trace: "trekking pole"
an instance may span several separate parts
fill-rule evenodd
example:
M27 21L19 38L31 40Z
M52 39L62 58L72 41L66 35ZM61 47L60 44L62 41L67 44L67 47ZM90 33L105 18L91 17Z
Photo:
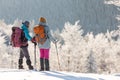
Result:
M61 70L60 65L59 57L58 52L57 43L55 43L56 50L58 62L59 70Z
M34 43L34 68L36 71L36 45Z

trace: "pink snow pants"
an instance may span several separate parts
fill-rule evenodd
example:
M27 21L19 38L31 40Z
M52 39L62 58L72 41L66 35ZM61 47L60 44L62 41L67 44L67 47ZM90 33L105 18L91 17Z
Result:
M49 49L40 49L40 58L49 59Z

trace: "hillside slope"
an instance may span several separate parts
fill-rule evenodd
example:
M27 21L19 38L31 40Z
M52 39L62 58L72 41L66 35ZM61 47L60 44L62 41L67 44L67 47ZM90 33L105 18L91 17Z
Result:
M119 24L118 20L115 18L119 16L120 12L119 7L113 4L105 4L105 2L106 0L69 0L0 0L0 19L4 19L7 23L12 23L17 19L24 20L35 20L36 25L37 24L40 16L43 16L47 18L48 23L53 30L56 30L57 28L62 29L65 22L69 21L69 22L73 23L78 20L80 20L80 23L83 29L87 32L93 31L94 33L105 32L107 31L107 29L111 30L116 29ZM113 0L112 0L110 1L115 1Z

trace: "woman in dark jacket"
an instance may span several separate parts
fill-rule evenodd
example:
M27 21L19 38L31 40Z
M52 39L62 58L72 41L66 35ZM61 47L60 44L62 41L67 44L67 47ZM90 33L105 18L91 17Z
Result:
M19 63L18 61L19 65L19 67L18 65L19 69L24 69L22 63L23 65L23 59L25 55L26 60L26 64L27 64L29 69L32 70L33 69L33 65L32 67L31 62L28 50L28 41L32 41L34 44L34 41L30 35L29 34L29 29L28 31L29 25L29 23L30 22L26 21L21 24L23 24L22 27L21 27L24 33L24 37L22 38L25 38L21 40L25 40L24 43L25 44L20 47L20 52Z

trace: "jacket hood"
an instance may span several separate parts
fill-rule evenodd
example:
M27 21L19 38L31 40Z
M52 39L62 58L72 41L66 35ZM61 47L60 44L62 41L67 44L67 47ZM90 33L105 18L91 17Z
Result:
M24 23L21 28L24 30L28 29L27 26L26 27Z

